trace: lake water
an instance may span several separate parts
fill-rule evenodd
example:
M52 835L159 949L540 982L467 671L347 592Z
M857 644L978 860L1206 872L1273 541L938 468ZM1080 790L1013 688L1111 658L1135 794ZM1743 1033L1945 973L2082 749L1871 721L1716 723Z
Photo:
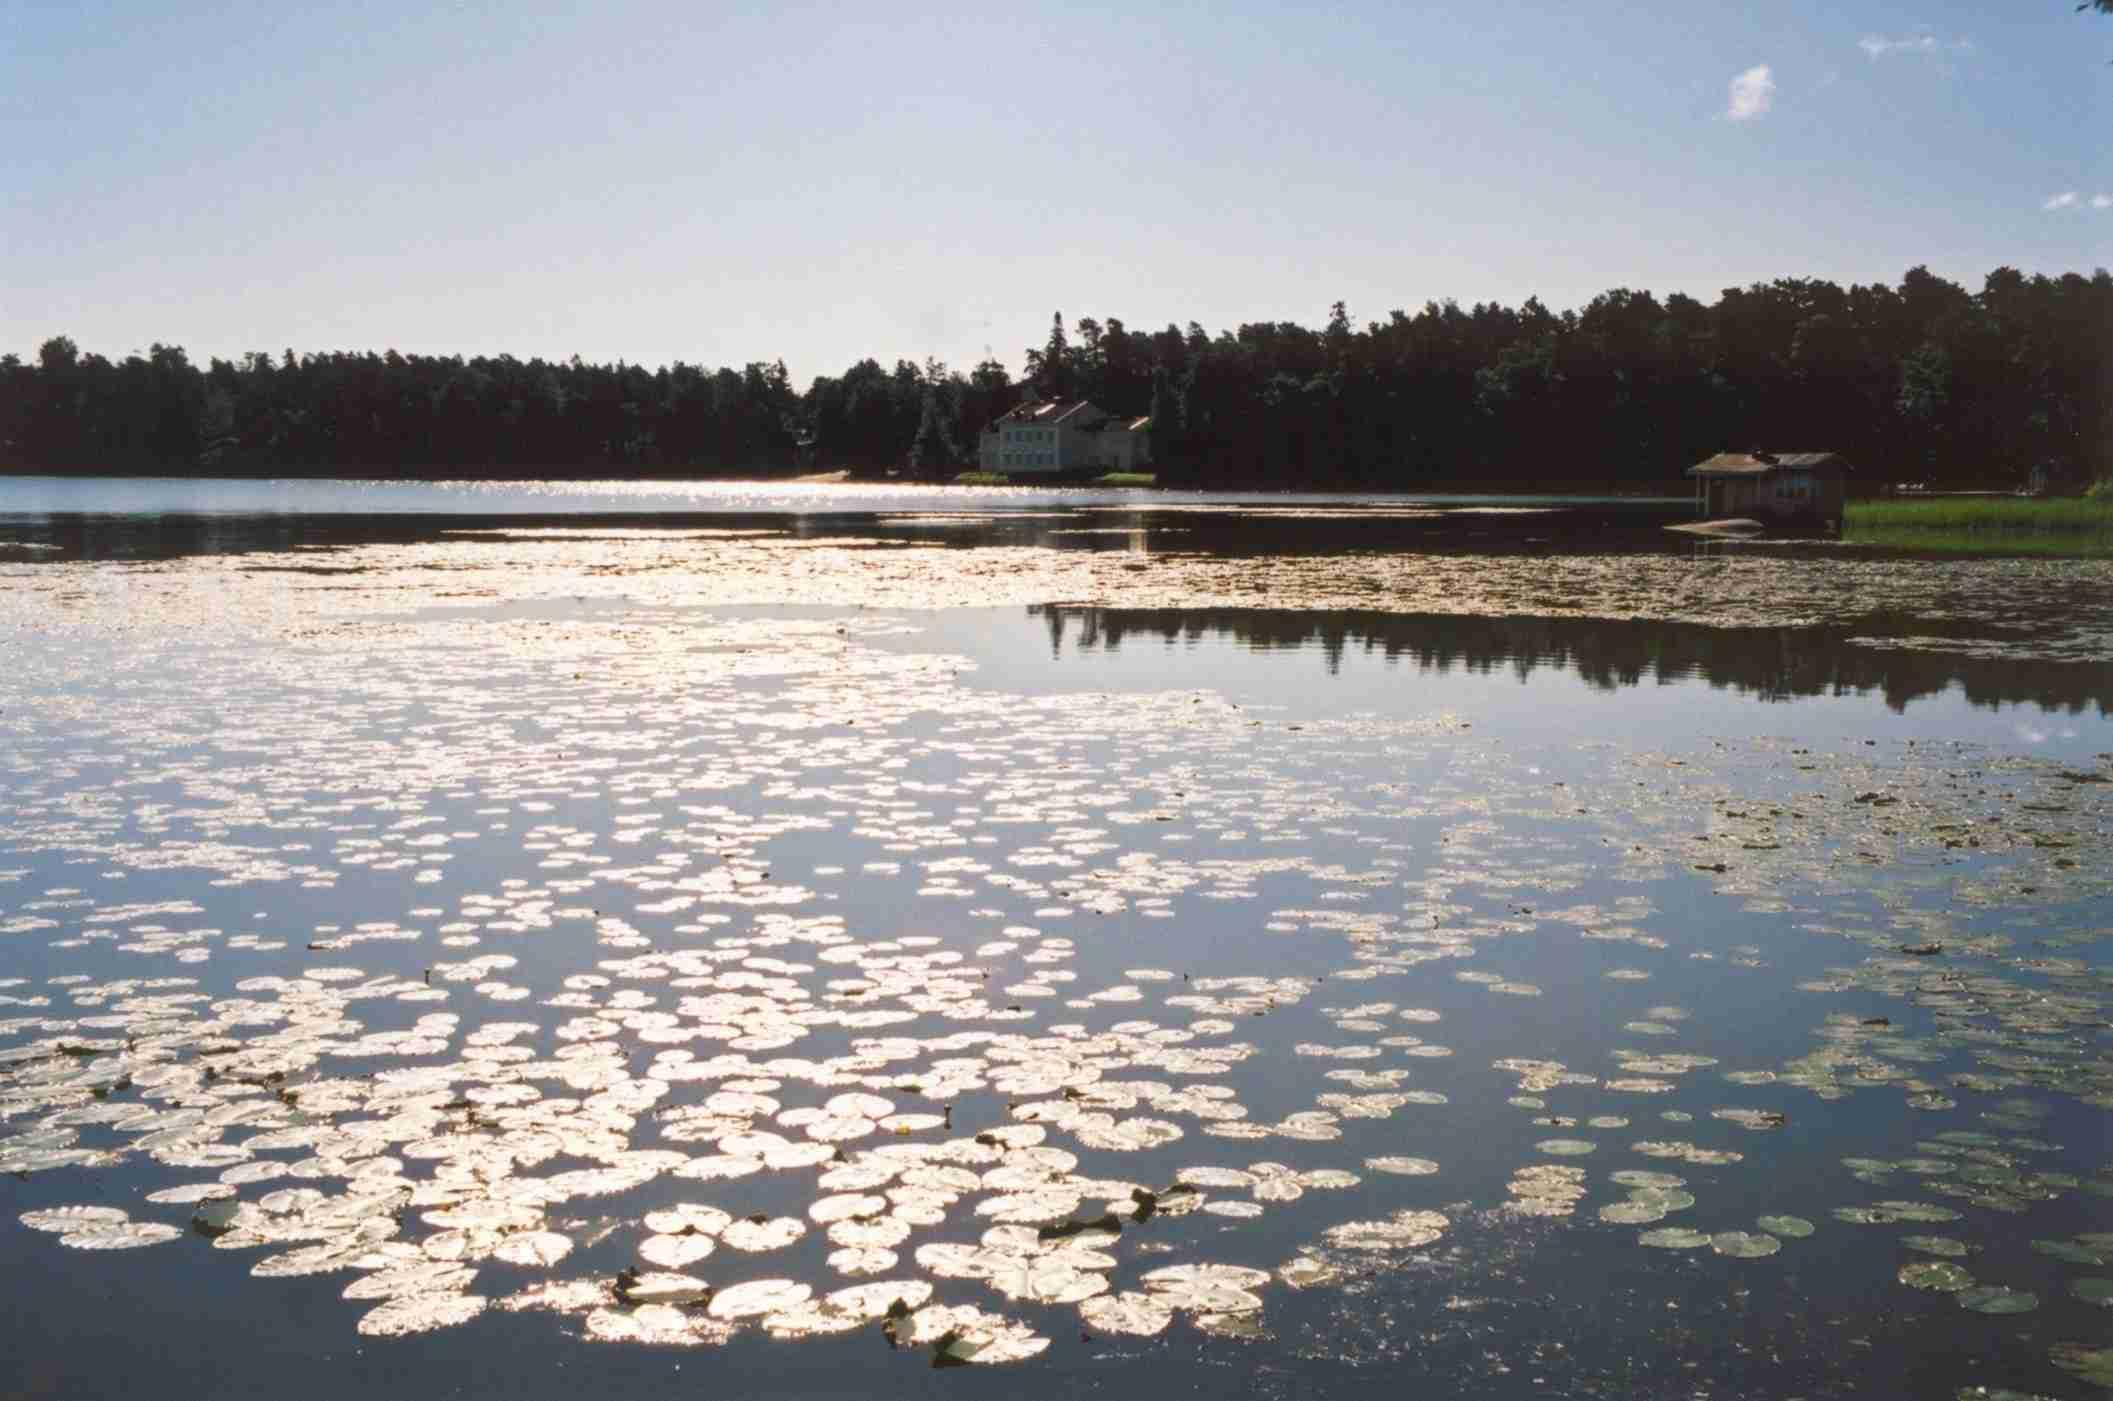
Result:
M0 481L0 1169L8 1170L7 1374L20 1395L112 1394L148 1378L201 1397L626 1393L695 1385L744 1395L1759 1396L2098 1395L2113 1285L2112 968L2113 566L1696 543L1663 532L1678 504L697 485Z

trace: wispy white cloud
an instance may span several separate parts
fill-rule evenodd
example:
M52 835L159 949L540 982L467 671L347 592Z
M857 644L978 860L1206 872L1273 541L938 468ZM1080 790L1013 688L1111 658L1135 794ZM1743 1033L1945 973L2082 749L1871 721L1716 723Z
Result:
M1858 41L1858 46L1873 62L1897 55L1937 56L1944 54L1962 54L1974 51L1974 43L1965 37L1943 42L1932 34L1925 33L1895 38L1869 34Z
M2072 208L2078 205L2080 198L2078 192L2072 190L2055 194L2044 201L2042 207L2043 211L2053 211Z
M2093 209L2101 209L2113 208L2113 194L2099 193L2092 197L2089 203Z
M1730 82L1728 104L1725 115L1732 121L1750 121L1765 115L1772 108L1776 87L1769 65L1755 65L1734 77Z

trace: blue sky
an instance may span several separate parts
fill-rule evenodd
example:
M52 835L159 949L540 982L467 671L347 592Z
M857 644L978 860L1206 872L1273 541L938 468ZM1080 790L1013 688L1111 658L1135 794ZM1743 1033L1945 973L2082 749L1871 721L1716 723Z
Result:
M879 8L821 4L751 7L642 0L554 8L532 2L173 5L7 0L0 30L0 350L27 355L54 333L111 356L172 340L200 359L250 350L387 349L716 364L784 357L799 384L867 354L972 364L989 348L1015 368L1056 310L1150 329L1196 319L1213 331L1257 319L1321 322L1339 297L1359 323L1439 297L1575 306L1614 285L1697 294L1785 275L1888 282L1917 262L1974 287L1996 265L2056 273L2113 263L2113 21L2053 0L2001 4L1640 0L1582 15L1574 0L1301 7L1257 4Z

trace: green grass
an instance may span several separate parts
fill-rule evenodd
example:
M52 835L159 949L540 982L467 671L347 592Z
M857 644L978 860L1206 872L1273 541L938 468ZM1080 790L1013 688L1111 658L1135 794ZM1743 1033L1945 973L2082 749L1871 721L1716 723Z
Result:
M1906 549L1978 554L2113 557L2113 499L2080 497L2039 499L1995 496L1853 502L1846 507L1843 537L1846 542Z
M1850 528L2034 531L2089 534L2113 534L2113 500L2082 497L2057 498L1989 497L1966 496L1924 500L1892 499L1848 503L1845 524Z
M1153 487L1156 483L1156 475L1147 473L1110 473L1091 479L1086 484L1102 487ZM980 471L965 471L952 478L953 484L967 486L1007 486L1019 484L1008 474ZM1028 480L1042 484L1061 486L1077 486L1081 480L1074 475L1060 476L1043 474Z
M2005 557L2033 556L2056 558L2113 558L2113 536L2097 536L2069 533L2043 533L2007 530L1928 530L1849 527L1842 536L1844 543L1908 551Z

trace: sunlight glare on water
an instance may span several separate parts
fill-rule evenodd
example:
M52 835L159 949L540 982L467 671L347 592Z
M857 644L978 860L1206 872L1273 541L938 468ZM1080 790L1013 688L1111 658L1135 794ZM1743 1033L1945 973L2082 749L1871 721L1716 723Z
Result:
M97 1389L159 1357L178 1386L227 1376L335 1395L471 1375L525 1395L569 1395L581 1373L663 1384L692 1348L714 1349L754 1395L817 1394L849 1365L884 1390L931 1366L1004 1367L1008 1395L1104 1388L1390 1396L1417 1379L1453 1394L1950 1394L1964 1382L2050 1391L2097 1374L2106 1271L2109 751L2105 667L2073 659L2091 620L2030 619L2016 591L1905 625L1849 613L1786 563L1594 538L1589 552L1411 536L1382 551L1299 556L1285 526L1168 510L1140 523L1146 550L1073 548L1040 533L1091 518L1059 509L1021 535L974 517L956 542L891 513L812 532L712 492L708 523L510 525L266 522L254 500L215 527L128 521L122 486L84 520L10 515L0 733L0 1144L22 1270L7 1296L45 1371ZM1828 621L1744 634L1691 620L1693 590L1730 567L1798 589ZM1521 620L1497 604L1588 562L1605 607ZM1349 595L1427 596L1431 578L1475 581L1490 612L1329 608ZM2067 593L2105 586L2090 566L1977 577ZM1965 577L1818 559L1917 596ZM1298 529L1406 530L1356 514Z

